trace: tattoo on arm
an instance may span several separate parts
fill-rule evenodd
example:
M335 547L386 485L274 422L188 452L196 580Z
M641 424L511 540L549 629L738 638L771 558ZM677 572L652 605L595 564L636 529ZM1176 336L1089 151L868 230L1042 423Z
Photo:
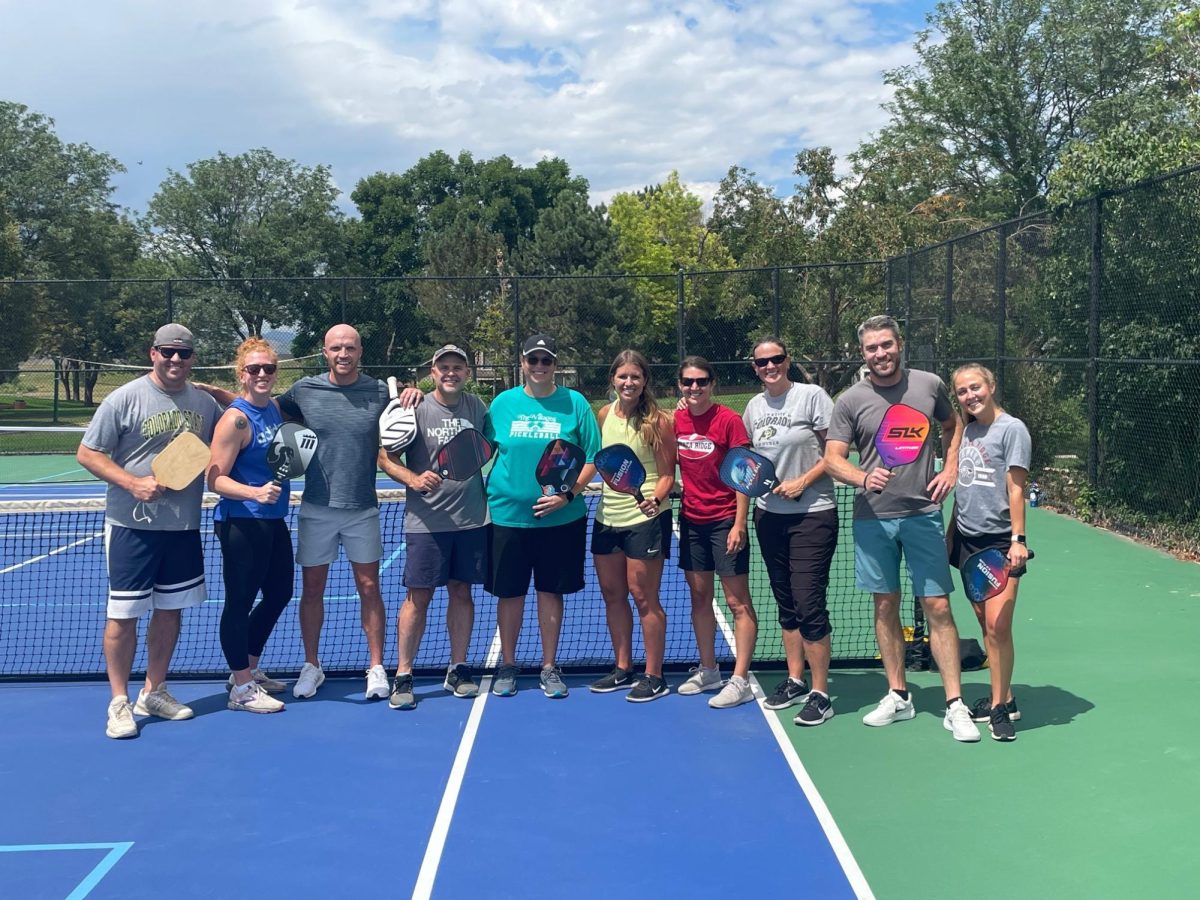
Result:
M234 419L235 428L239 430L244 430L248 425L247 419L245 417L239 416Z

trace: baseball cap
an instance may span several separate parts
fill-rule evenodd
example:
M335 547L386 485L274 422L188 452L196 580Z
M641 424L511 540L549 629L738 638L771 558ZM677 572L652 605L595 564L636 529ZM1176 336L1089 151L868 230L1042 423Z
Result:
M449 354L455 354L461 356L465 361L470 362L470 358L466 351L454 344L447 344L435 351L431 360L431 364L435 364L442 357Z
M544 334L535 334L525 340L521 349L521 353L523 357L540 350L545 352L553 358L557 359L557 348L556 341L551 336Z
M156 346L194 349L194 338L192 332L182 325L175 323L170 323L159 328L155 333L152 344Z

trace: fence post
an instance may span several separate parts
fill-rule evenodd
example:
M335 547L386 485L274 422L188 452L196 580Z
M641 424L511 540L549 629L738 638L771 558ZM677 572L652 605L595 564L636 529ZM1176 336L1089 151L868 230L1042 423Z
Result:
M681 360L686 356L685 327L685 273L681 267L677 274L677 358Z
M1089 433L1087 467L1088 484L1095 489L1098 478L1098 360L1100 349L1100 309L1103 267L1102 250L1102 197L1098 194L1091 201L1090 232L1091 241L1090 256L1088 349L1086 385Z
M953 325L954 313L954 277L953 273L954 259L954 243L951 241L947 243L946 252L944 287L944 310L945 324L948 328Z
M519 277L510 277L513 313L514 353L515 368L513 376L513 383L515 387L519 382L521 355L521 342L520 306ZM501 290L504 288L501 283Z
M894 317L893 290L893 284L894 266L893 268L894 257L889 257L885 262L885 311L887 315Z
M347 280L344 276L341 280L341 295L340 299L341 305L341 311L340 322L347 322L347 303L348 287Z
M174 322L174 310L173 283L173 279L167 279L166 284L166 322Z
M840 337L840 319L837 302L836 282L832 274L829 281L830 344L828 358L837 359L840 355L839 341Z
M904 303L903 330L903 338L907 347L911 331L910 324L912 316L912 264L913 254L911 249L906 249L905 258Z
M1004 380L1004 358L1006 354L1006 311L1007 251L1008 225L1002 225L999 230L999 241L997 258L995 291L997 308L996 312L997 320L995 355L995 373L998 390L1003 397Z
M778 338L782 339L781 296L781 280L780 269L777 265L773 270L772 275L773 305L773 320L772 324L773 328L772 333Z
M53 356L53 373L54 381L53 404L52 423L56 425L59 423L60 384L61 366L61 358L57 356Z

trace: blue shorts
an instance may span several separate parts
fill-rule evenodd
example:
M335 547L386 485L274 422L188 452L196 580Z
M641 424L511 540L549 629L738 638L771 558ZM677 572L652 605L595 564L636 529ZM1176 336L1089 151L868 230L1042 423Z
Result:
M203 555L199 529L165 531L136 529L110 524L105 528L105 546L109 580L109 596L106 616L111 619L135 619L151 609L182 609L203 604L207 598L204 574Z
M854 519L853 524L856 584L862 590L873 593L895 593L900 591L900 560L903 553L915 595L925 597L949 595L954 589L949 566L941 510L935 510L927 513L887 519Z
M402 583L408 588L430 589L446 585L451 580L474 584L483 584L488 548L488 526L482 526L459 531L427 533L409 531L406 535L406 559Z

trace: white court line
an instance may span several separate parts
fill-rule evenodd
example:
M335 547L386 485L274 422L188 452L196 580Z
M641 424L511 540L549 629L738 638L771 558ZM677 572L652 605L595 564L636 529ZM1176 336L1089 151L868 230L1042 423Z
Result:
M486 702L490 693L492 676L485 676L480 679L479 693L474 700L440 805L438 810L412 896L416 900L427 900L431 897L433 888L446 840ZM500 655L499 631L498 626L485 661L487 668L493 668Z
M2 569L0 569L0 575L6 574L33 563L44 560L67 551L81 544L94 540L103 536L103 532L99 532L66 545L57 548L47 553L25 560Z
M757 704L789 766L815 814L856 896L860 898L874 898L874 894L826 804L800 759L777 716L761 704L766 695L755 675L750 672L749 679L753 689ZM732 651L736 654L736 638L714 593L713 607L719 627Z

